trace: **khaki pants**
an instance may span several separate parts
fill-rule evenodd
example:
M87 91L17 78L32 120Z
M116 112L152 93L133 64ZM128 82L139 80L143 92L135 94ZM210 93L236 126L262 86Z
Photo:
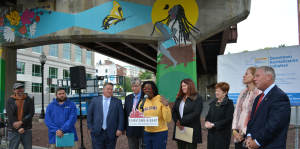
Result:
M74 146L68 147L56 147L56 144L51 144L51 149L64 149L62 148L69 149L78 149L78 141L75 141L74 144Z

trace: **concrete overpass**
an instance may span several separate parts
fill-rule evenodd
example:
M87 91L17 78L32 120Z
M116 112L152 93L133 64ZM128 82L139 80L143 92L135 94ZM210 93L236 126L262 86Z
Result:
M49 44L64 43L73 43L82 47L120 60L139 67L155 72L158 78L157 83L161 93L168 96L173 101L179 86L178 82L187 77L193 79L202 95L205 87L216 81L216 77L217 55L223 54L227 43L234 43L237 39L237 28L236 24L247 18L250 12L250 0L186 0L183 2L179 0L125 0L121 1L99 0L12 0L6 0L0 3L0 26L0 49L2 49L1 62L1 103L10 96L13 83L16 81L16 49L31 47ZM190 23L183 23L183 28L177 28L178 32L185 29L188 33L185 40L191 42L187 46L177 41L177 47L176 45L167 49L178 63L174 63L174 69L172 68L173 64L168 58L161 54L157 56L158 49L165 41L166 37L156 28L152 36L150 36L153 31L154 24L166 18L175 19L174 24L163 21L173 32L173 26L177 20L188 20ZM175 15L171 14L171 9L180 5L181 10L179 8ZM174 84L169 82L170 75L177 79ZM181 16L178 12L183 9L184 18L178 18ZM180 38L176 33L171 40L176 40L175 37Z

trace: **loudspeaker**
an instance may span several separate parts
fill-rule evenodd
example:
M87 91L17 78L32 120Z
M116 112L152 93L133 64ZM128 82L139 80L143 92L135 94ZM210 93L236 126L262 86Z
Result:
M87 85L86 76L86 71L84 66L77 66L75 67L70 67L70 75L71 89L74 90L82 89L86 89Z

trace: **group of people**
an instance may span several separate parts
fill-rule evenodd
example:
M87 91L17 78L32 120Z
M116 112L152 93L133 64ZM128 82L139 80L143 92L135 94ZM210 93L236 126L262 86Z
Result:
M103 88L103 95L92 99L87 114L87 122L92 140L92 145L94 149L114 149L116 146L117 138L122 134L127 136L129 149L139 149L142 144L146 144L145 149L166 149L168 137L168 128L167 124L172 120L174 121L174 127L173 140L177 142L178 149L197 149L197 144L202 143L202 138L200 117L203 107L203 99L196 89L194 82L190 79L185 79L181 81L175 102L171 110L169 106L169 100L158 93L158 89L155 83L151 81L147 81L142 84L140 78L133 78L131 81L131 87L134 93L126 96L125 100L124 109L121 100L113 97L113 83L106 83ZM291 108L288 96L280 89L275 84L275 72L273 68L266 66L248 68L243 78L243 83L247 86L241 92L238 98L235 109L232 100L228 98L229 84L225 82L220 82L215 85L217 99L213 100L209 105L209 110L205 119L205 126L208 130L207 145L207 149L224 149L229 148L232 134L235 144L235 148L247 148L251 149L262 148L286 148L287 130L289 126ZM13 87L14 94L6 101L6 109L9 121L8 125L9 131L10 149L17 149L21 140L25 149L30 149L32 145L32 118L34 114L34 104L33 100L23 94L24 90L22 84L16 83ZM73 149L78 148L78 138L76 132L75 125L77 118L77 112L76 105L66 97L66 93L63 87L58 87L55 94L57 98L50 103L47 107L45 118L45 123L48 128L49 143L52 149L58 148L55 145L55 137L64 137L64 133L74 133L74 146L68 148ZM158 126L129 126L128 118L133 108L143 112L145 117L158 117ZM188 127L193 128L192 142L188 142L175 138L176 126L181 131ZM142 142L142 136L144 136L143 143Z
M222 82L216 84L216 99L209 104L210 108L205 120L205 125L208 129L208 140L207 149L228 149L231 141L231 135L233 135L233 140L236 149L242 149L244 148L255 149L259 148L272 149L276 148L281 149L285 149L286 147L287 132L289 125L291 108L288 96L280 89L275 84L275 72L273 68L268 66L262 66L258 67L249 67L243 77L243 82L246 86L246 88L241 90L236 104L235 111L234 108L233 101L228 98L229 84Z

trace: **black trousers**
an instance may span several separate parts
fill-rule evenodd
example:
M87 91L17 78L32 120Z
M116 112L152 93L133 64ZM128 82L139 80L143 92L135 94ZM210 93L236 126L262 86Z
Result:
M178 149L197 149L197 144L195 143L190 143L182 141L177 141L177 143Z
M235 143L235 149L246 149L246 148L242 146L243 141L241 142Z

